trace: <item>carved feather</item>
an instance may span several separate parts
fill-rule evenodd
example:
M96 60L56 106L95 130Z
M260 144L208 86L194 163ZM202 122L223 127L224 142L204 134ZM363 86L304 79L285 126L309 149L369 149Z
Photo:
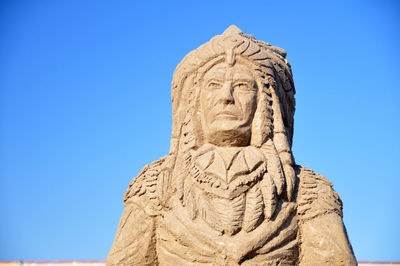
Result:
M246 197L246 205L245 212L243 220L243 226L242 226L245 231L248 232L252 231L259 223L263 219L264 205L262 194L260 188L256 185L255 185L247 192Z
M214 208L210 203L206 196L202 192L198 192L200 193L197 193L197 200L199 208L198 212L200 217L213 228L222 233L223 229L219 220L217 216L216 212Z
M264 153L267 158L267 169L271 177L272 177L277 190L277 194L279 197L283 191L285 184L285 180L281 163L279 156L279 155L272 140L268 140L266 144L262 147L262 149Z
M168 199L168 190L170 186L170 180L171 174L170 176L170 171L166 170L164 171L163 171L159 174L157 182L157 193L160 199L160 203L164 206Z
M176 177L176 186L178 199L183 203L183 194L184 194L183 190L184 182L184 178L185 176L183 171L176 171L179 172L175 175Z
M217 217L219 218L219 224L225 233L232 235L239 231L241 227L243 219L243 215L245 207L245 200L244 193L231 200L230 199L218 198L214 198L212 201L214 206L217 213Z
M197 214L196 204L194 191L192 190L193 186L187 179L184 181L183 190L183 206L185 206L188 211L189 216L192 220L196 218Z
M265 173L260 183L262 195L264 200L265 207L264 210L264 214L267 219L271 219L272 218L274 213L275 213L277 203L276 188L272 180L270 175L267 173Z
M293 200L292 199L292 194L294 190L296 180L296 176L292 165L284 165L284 170L286 178L287 190L287 196L289 201Z

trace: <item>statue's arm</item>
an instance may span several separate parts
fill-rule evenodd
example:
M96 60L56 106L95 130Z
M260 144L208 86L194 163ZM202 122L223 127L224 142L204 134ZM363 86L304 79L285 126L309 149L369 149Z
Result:
M341 217L335 213L329 213L314 218L310 220L303 222L300 229L301 238L300 265L357 265L352 249L347 236L346 230L343 224Z
M128 203L125 208L119 223L114 242L108 255L106 261L106 266L117 265L153 265L157 264L155 237L155 218L146 214L142 207L137 205L134 203Z
M161 173L161 167L166 157L164 157L144 167L137 177L133 178L124 196L124 202L125 208L120 221L114 242L106 260L106 266L117 265L157 265L156 242L155 232L156 228L156 220L161 208L160 192L159 183L163 184L165 174ZM158 177L161 174L161 178Z
M300 237L301 244L299 262L300 265L357 265L357 264L342 218L342 203L338 194L333 190L332 185L327 179L306 169L302 169L300 176L298 203L298 209Z

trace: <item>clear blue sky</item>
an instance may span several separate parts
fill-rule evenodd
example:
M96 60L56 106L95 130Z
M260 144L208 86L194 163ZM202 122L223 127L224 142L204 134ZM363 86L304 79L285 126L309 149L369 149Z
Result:
M400 176L399 172L400 150L399 64L400 60L400 4L396 1L191 1L64 1L0 1L0 260L101 260L105 258L112 243L123 207L121 198L130 181L143 166L168 153L171 127L170 85L174 68L187 53L234 24L257 38L286 49L293 69L297 93L297 109L295 117L294 154L297 162L330 178L344 203L344 220L358 260L400 260Z

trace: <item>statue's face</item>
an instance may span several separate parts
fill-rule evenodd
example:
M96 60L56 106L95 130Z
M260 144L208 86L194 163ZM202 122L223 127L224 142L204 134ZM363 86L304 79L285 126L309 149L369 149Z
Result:
M232 66L225 63L221 63L214 66L204 74L200 96L202 125L205 138L210 143L220 146L242 146L249 145L251 136L251 126L256 108L257 96L257 88L255 79L252 73L248 67L237 63Z

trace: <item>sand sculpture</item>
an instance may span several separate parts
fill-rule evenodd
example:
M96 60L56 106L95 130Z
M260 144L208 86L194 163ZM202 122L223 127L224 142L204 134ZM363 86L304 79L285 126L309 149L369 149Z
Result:
M106 265L357 265L342 220L342 202L326 178L302 166L296 165L291 151L293 131L293 117L295 109L295 92L290 64L285 58L285 50L257 40L253 36L244 34L235 26L231 26L223 33L188 54L176 68L172 83L173 121L170 154L146 166L130 184L124 198L125 209L122 215L115 239L106 261Z

